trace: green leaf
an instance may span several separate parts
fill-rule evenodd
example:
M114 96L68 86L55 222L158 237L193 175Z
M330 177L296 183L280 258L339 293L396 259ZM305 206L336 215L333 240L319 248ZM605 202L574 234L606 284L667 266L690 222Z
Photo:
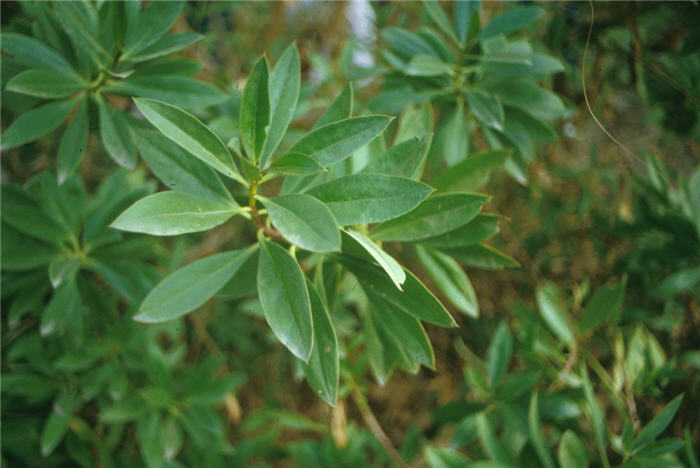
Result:
M223 223L241 211L233 200L226 204L184 193L171 191L157 193L138 200L126 210L111 224L112 228L133 232L138 232L156 235L174 235L207 230Z
M452 67L435 56L426 54L421 54L412 57L408 64L401 70L407 75L421 77L429 77L445 75L454 73Z
M559 291L555 285L551 282L547 282L536 290L536 297L540 314L553 333L562 341L570 346L574 343L574 335L569 324L565 307L561 300Z
M73 279L76 273L81 267L80 259L74 256L61 256L53 259L49 265L49 277L53 288L56 288L61 285L64 281Z
M54 403L52 411L47 419L42 431L40 445L40 449L42 456L46 457L52 453L64 437L68 427L68 422L76 405L74 398L69 393L62 393Z
M678 270L666 277L657 285L653 288L651 292L653 296L664 299L669 298L686 290L691 290L700 280L700 266L696 266Z
M683 399L683 394L680 394L664 406L660 412L646 425L632 443L631 450L634 453L647 444L655 440L658 435L660 435L669 424L675 415Z
M105 87L106 92L132 97L147 98L162 101L175 106L190 109L199 109L221 103L229 96L212 85L194 80L186 76L175 76L171 74L163 75L155 74L146 76L134 74L123 80L117 81Z
M427 0L423 2L424 7L430 18L444 33L456 43L460 45L460 41L457 36L448 17L443 9L436 0Z
M309 156L317 160L321 166L328 167L346 158L354 151L368 143L381 134L391 121L391 117L379 115L369 115L371 116L356 117L331 123L312 131L306 135L291 148L289 152L298 152Z
M215 171L209 166L189 153L159 132L148 130L134 129L134 139L141 155L152 172L170 189L219 202L230 202L232 199L230 194Z
M481 412L476 415L476 426L481 445L484 451L490 459L507 465L508 466L513 466L510 458L509 453L496 436L491 423L488 418L488 416L485 412Z
M506 373L511 359L513 343L511 334L506 321L502 320L491 339L487 352L487 366L489 377L490 386L492 390L497 388L503 377Z
M325 203L333 213L340 226L380 222L394 218L408 212L414 208L434 190L427 185L406 178L372 174L357 174L335 179L330 182L317 186L306 192Z
M88 85L74 77L61 73L48 70L27 70L16 75L7 83L5 90L36 97L51 99L66 98L83 89Z
M163 37L144 49L136 55L128 57L129 61L138 63L151 60L171 54L187 47L202 39L202 35L195 33L181 33L168 35Z
M425 331L419 320L405 313L383 297L377 295L372 292L368 292L371 305L370 312L374 325L379 332L393 341L393 345L402 355L402 366L409 370L413 367L411 363L419 363L431 369L435 369L435 357L431 344Z
M473 288L466 274L455 260L448 256L440 252L417 245L416 248L417 257L437 288L458 310L470 316L475 318L479 316L479 309L477 299Z
M538 7L517 7L508 10L496 17L488 24L487 24L477 36L475 40L479 41L499 35L505 35L509 33L520 29L541 16L545 11Z
M311 129L313 130L331 123L351 118L353 109L353 88L352 83L349 83L319 118Z
M53 5L55 12L60 19L61 25L69 37L75 48L80 50L80 52L86 54L94 65L100 68L105 67L111 58L110 54L103 48L98 38L98 16L94 5L86 2L59 2Z
M424 455L428 464L429 468L459 468L467 466L472 466L463 455L450 448L439 448L428 446L426 446L424 450Z
M586 365L581 366L582 385L585 399L587 403L593 429L599 453L603 461L603 466L610 466L607 458L606 445L607 435L605 415L597 399L590 381Z
M401 286L406 278L405 272L399 263L377 245L368 238L362 234L348 229L345 233L352 238L389 276L399 290L403 289ZM343 245L343 253L349 253L346 248L345 239Z
M260 252L257 279L259 299L266 319L276 337L296 356L303 361L308 361L312 350L313 338L313 331L311 305L304 275L297 261L285 250L280 246L264 239L259 231Z
M462 99L459 99L453 111L442 121L438 127L437 134L435 139L437 144L436 150L440 150L442 157L448 166L452 166L467 158L469 144L468 139L469 132L467 130L464 113L464 104Z
M88 122L87 101L83 100L61 139L58 150L57 159L57 176L59 185L63 183L67 179L75 172L79 165L88 143L88 135L89 131Z
M58 243L70 237L71 233L68 229L56 221L53 217L49 216L38 201L19 187L9 184L2 184L2 210L0 210L0 217L3 222L29 236L53 243Z
M105 100L100 98L97 101L99 112L100 138L109 156L120 166L129 169L133 169L137 160L137 155L130 128L125 116L122 112L111 107Z
M134 22L129 25L126 36L124 48L124 56L127 57L138 54L162 37L171 26L179 15L183 6L183 2L179 1L170 1L166 2L152 2L143 12L139 12L136 16Z
M562 436L558 447L557 454L560 467L583 468L588 468L588 463L586 449L582 442L574 432L570 430L566 430Z
M503 108L498 98L488 93L478 90L473 89L465 91L466 99L470 109L479 121L484 125L495 129L502 132L505 118Z
M38 40L24 35L13 33L2 33L0 36L0 46L3 51L13 56L18 62L31 68L50 70L61 73L66 76L77 77L77 73L66 59L55 51Z
M263 169L267 168L268 162L284 136L294 115L299 97L301 76L301 65L296 44L292 43L285 51L275 65L270 75L269 86L269 97L270 113L269 130L263 147L259 166Z
M566 110L563 103L559 97L553 92L536 86L530 82L525 80L514 81L509 80L504 82L497 82L493 84L484 84L483 89L499 97L503 105L516 107L525 111L538 119L547 120L554 119L563 116Z
M399 217L387 221L373 229L370 235L374 240L405 242L416 241L445 233L464 225L473 219L479 212L483 204L489 200L489 196L469 193L437 194L425 200L413 210Z
M700 468L700 463L698 462L698 458L693 447L691 435L687 425L684 429L684 450L687 462L691 468Z
M424 245L439 248L456 248L468 246L475 244L493 236L499 232L498 221L499 223L499 216L491 214L479 214L473 220L461 227L443 234L425 239L420 242Z
M491 172L495 169L500 168L505 162L509 155L509 150L497 150L471 156L467 158L440 174L435 180L432 185L441 191L466 191L477 190L487 182Z
M166 277L156 285L146 297L140 307L138 315L134 316L134 320L145 323L158 323L168 321L179 317L199 307L212 297L231 279L244 263L257 249L257 244L245 249L217 254L193 262L177 270Z
M393 146L377 158L372 158L362 172L369 173L389 174L418 180L423 170L432 139L432 135L427 135L422 137L414 137Z
M356 276L361 285L368 293L380 297L401 311L424 321L444 327L457 327L456 323L444 307L416 276L406 269L406 279L403 285L403 291L399 291L388 276L379 268L369 263L344 255L335 255L331 258L335 259Z
M266 127L270 124L270 95L267 59L263 56L255 63L247 80L241 99L239 121L241 140L249 160L256 162L262 150L267 137Z
M161 449L165 460L170 461L174 459L180 451L184 442L182 429L177 420L174 416L169 415L161 427Z
M319 396L323 400L330 405L334 406L337 399L339 375L339 366L338 343L334 327L330 315L314 285L307 278L306 283L310 298L313 326L313 343L310 357L308 363L302 363L302 368L310 386Z
M579 326L581 332L595 328L602 323L608 320L613 324L617 322L621 315L625 289L626 285L626 276L615 286L610 286L606 285L599 288L594 292L591 298L586 305L583 317Z
M331 252L340 250L340 232L337 224L330 210L322 203L310 196L301 194L290 194L269 199L260 197L261 202L267 208L270 219L274 227L290 242L306 250L317 252Z
M17 147L42 137L59 127L66 118L75 105L75 100L61 100L41 105L19 116L5 131L2 135L2 142L0 148L6 150Z
M67 331L73 332L71 334L79 336L82 334L84 311L80 294L74 279L61 284L55 291L42 316L39 331L41 336L47 336L56 333L63 334Z
M444 252L456 259L458 261L474 267L495 270L506 268L518 267L520 265L516 260L491 246L481 243L453 249L444 249Z
M538 404L538 392L536 389L531 396L528 414L528 423L530 436L530 440L542 464L546 468L554 468L555 466L545 442L542 432Z
M478 18L479 0L464 0L455 2L455 17L456 29L462 46L466 45L469 30L472 19L474 17Z
M143 115L159 130L166 136L193 155L225 175L243 183L244 181L236 169L232 158L224 144L213 132L194 116L174 106L154 100L139 98L135 98L134 102Z
M325 169L314 159L301 153L287 153L272 162L269 168L269 172L286 175L297 176L303 176L315 174Z

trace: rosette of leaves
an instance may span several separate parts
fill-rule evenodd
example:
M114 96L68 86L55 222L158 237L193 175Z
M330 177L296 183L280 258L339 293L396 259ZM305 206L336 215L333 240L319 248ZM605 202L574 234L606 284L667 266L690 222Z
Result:
M122 98L136 96L154 98L190 109L197 109L223 101L227 95L213 86L192 79L200 65L194 61L169 59L170 55L198 41L202 37L195 33L165 34L182 10L182 1L152 2L143 11L141 2L22 2L23 13L32 20L27 24L18 22L13 32L3 32L1 40L3 56L3 107L17 116L2 135L2 150L15 148L43 137L65 124L56 155L58 180L61 184L76 170L86 149L90 132L97 133L105 152L121 167L133 169L138 155L130 128L129 101Z
M368 154L393 118L382 115L353 116L352 87L342 92L308 133L278 150L293 116L299 95L300 63L295 44L288 47L270 72L265 56L255 63L242 94L239 119L239 136L225 145L207 126L180 108L153 99L135 99L137 108L157 130L136 130L136 143L153 171L171 190L157 193L137 201L113 221L113 228L162 236L206 231L235 217L248 220L257 233L248 248L216 254L190 263L164 279L146 296L135 319L147 323L166 322L198 308L226 285L256 277L258 299L265 318L277 339L300 360L310 386L328 403L335 403L338 385L338 342L332 318L337 290L344 276L354 275L371 304L371 314L363 314L362 319L374 332L375 353L388 370L396 364L415 371L421 363L432 368L435 360L421 321L448 327L457 325L444 306L411 271L407 270L382 248L381 241L397 242L433 239L475 221L488 196L454 189L466 179L457 177L445 186L454 190L436 194L434 188L419 181L431 136L413 137L371 158L365 166L353 168L356 154ZM444 255L435 260L443 269ZM475 243L489 235L480 234ZM225 185L219 175L229 179Z
M475 136L478 129L484 142L491 150L513 148L512 157L500 163L518 180L525 182L525 165L534 158L537 142L554 139L556 135L547 122L567 114L562 99L545 87L548 76L565 70L558 60L538 50L526 38L511 38L512 34L534 23L545 12L536 6L519 6L508 9L483 26L480 19L480 1L461 1L452 3L454 12L451 18L436 0L424 2L425 15L430 23L413 32L400 27L386 27L381 34L387 46L380 53L390 70L384 77L384 92L367 103L370 108L399 112L408 103L418 103L430 99L439 110L441 115L431 153L432 164L456 165L479 147Z

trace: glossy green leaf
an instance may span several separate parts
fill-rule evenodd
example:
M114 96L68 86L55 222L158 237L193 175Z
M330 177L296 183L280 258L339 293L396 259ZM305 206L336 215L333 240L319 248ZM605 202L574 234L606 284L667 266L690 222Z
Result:
M285 250L277 244L267 241L259 233L260 251L257 280L259 298L266 319L276 337L296 356L303 361L308 361L312 350L313 340L313 331L311 305L304 275L297 261Z
M560 440L557 452L557 456L560 467L583 468L587 468L588 464L587 455L585 447L577 435L572 430L566 430Z
M657 436L660 435L669 424L675 415L683 399L683 394L680 394L664 406L649 423L646 424L642 430L632 442L631 450L634 452L656 439Z
M302 368L310 386L319 396L323 400L330 405L334 406L337 399L339 376L338 342L333 324L330 315L314 285L307 278L306 283L309 294L313 324L313 342L311 354L308 363L303 363Z
M88 143L88 135L89 131L88 122L87 101L83 101L80 105L72 120L68 126L60 142L57 157L57 176L59 185L64 183L63 182L75 172L79 165Z
M195 157L159 132L148 130L135 129L133 133L139 152L150 169L166 186L173 190L186 193L216 201L230 202L232 199L230 194L215 171L211 167Z
M55 12L60 19L62 28L70 38L75 48L80 50L80 53L88 57L94 66L99 67L105 67L112 56L105 50L99 40L97 12L93 4L85 2L60 2L53 5Z
M456 248L468 246L475 244L493 236L499 232L498 224L500 219L497 215L483 213L478 215L470 222L456 229L443 234L425 239L420 242L424 245L439 248Z
M503 34L504 35L520 29L540 17L545 11L538 7L524 6L526 7L518 7L510 9L496 17L483 28L476 38L478 40L483 40L495 36Z
M465 91L466 100L469 107L476 117L482 124L502 132L505 118L503 108L498 98L488 93L475 89Z
M391 117L379 115L366 116L351 118L327 124L312 131L306 135L291 148L289 152L298 152L312 157L318 161L321 166L328 167L346 158L354 151L368 143L381 134L391 121Z
M403 289L401 286L406 278L405 271L397 261L366 236L356 231L347 230L346 233L384 270L389 276L399 290ZM346 251L345 241L344 239L343 250L344 253L350 253Z
M68 423L76 404L74 397L67 393L62 393L54 403L53 408L43 428L41 436L40 447L41 454L45 457L51 454L62 440L68 428Z
M406 178L384 175L363 173L335 179L330 182L317 186L306 192L325 203L333 213L339 224L344 225L351 225L380 222L394 218L408 212L414 208L434 190L427 185Z
M415 179L419 179L423 170L432 139L432 135L427 135L419 138L415 137L401 142L388 149L385 153L380 156L369 161L368 165L361 172L372 173L387 174Z
M162 101L174 106L190 109L199 109L221 103L229 96L212 85L194 80L186 76L175 76L171 74L159 75L155 74L146 76L136 74L109 85L104 89L110 93L132 97L147 98Z
M245 249L217 254L193 262L177 270L160 281L145 298L134 319L140 322L149 323L158 323L174 319L198 308L217 293L234 275L244 263L257 249L257 244Z
M417 245L416 248L417 257L423 266L438 290L460 311L470 316L475 318L479 316L479 309L476 295L469 279L466 274L455 260L448 256L440 252Z
M566 310L561 298L560 293L556 286L552 282L547 282L536 290L536 297L540 314L550 329L560 340L569 345L573 345L574 335L569 324Z
M51 70L69 76L77 77L76 72L67 60L60 54L37 39L20 34L8 32L0 34L0 46L1 50L13 56L18 62L31 68Z
M508 327L507 322L501 321L491 339L487 352L487 367L489 376L489 380L491 389L495 389L500 383L507 371L511 359L513 344L512 336Z
M6 150L17 147L42 137L59 127L66 118L75 105L75 100L61 100L41 105L29 111L22 114L15 120L9 126L2 135L1 149Z
M2 184L2 210L0 210L0 218L6 223L26 235L52 243L59 243L69 237L71 233L67 228L46 213L40 202L19 187L11 184Z
M498 150L470 156L454 166L446 170L437 177L432 185L441 191L466 191L477 190L487 182L491 172L492 171L501 167L507 159L509 154L508 150Z
M625 277L614 286L605 285L597 289L587 303L585 308L583 317L579 326L581 332L595 328L603 322L608 321L614 324L621 317L624 294L626 283L626 277Z
M305 176L315 174L324 170L324 169L315 159L300 153L287 153L273 161L269 168L269 172L280 174L294 176Z
M296 44L292 43L285 51L275 65L270 75L269 84L269 94L270 116L269 128L260 159L260 168L266 168L269 160L283 138L294 115L299 97L301 74L301 65Z
M353 109L353 103L354 95L352 83L349 83L341 92L331 104L318 119L312 128L313 130L331 123L351 118Z
M466 224L478 214L483 204L489 200L488 196L470 193L452 193L435 195L425 200L413 210L399 217L387 221L373 229L370 235L374 240L406 242L421 240L450 231Z
M542 433L541 423L538 404L538 391L534 391L531 396L528 414L528 423L530 440L540 461L545 468L554 468L555 466L550 454Z
M269 76L267 60L263 55L254 65L247 79L241 100L239 120L239 124L242 143L249 161L257 162L267 137L267 128L270 123L270 111L271 103L270 99Z
M403 285L403 291L398 290L385 272L378 267L358 259L342 255L337 255L332 257L337 260L347 269L356 276L361 285L368 293L380 297L399 310L424 321L445 327L457 327L456 323L445 308L414 274L405 269L406 279Z
M291 194L268 199L260 197L261 202L267 208L269 217L274 227L290 242L301 248L316 252L331 252L340 250L340 232L337 224L330 210L322 203L313 197L301 194Z
M443 249L443 251L460 262L474 267L493 270L517 267L521 265L513 258L493 247L483 243L479 243L464 247L449 249Z
M232 201L228 203L218 202L185 193L170 191L157 193L143 198L132 205L126 210L111 224L112 228L133 232L140 232L155 235L174 235L207 230L223 223L236 214L240 212L240 208Z
M138 98L133 100L141 112L152 124L166 136L193 155L225 175L242 182L244 181L236 169L232 158L224 144L213 132L194 116L174 106L161 102L148 99Z
M103 99L98 99L97 102L99 111L100 137L107 153L117 164L124 168L131 169L135 166L137 159L137 155L130 128L124 113L113 108Z
M22 72L14 76L6 85L5 90L36 97L51 99L66 98L87 87L85 83L74 77L61 73L48 70L34 70L36 69Z

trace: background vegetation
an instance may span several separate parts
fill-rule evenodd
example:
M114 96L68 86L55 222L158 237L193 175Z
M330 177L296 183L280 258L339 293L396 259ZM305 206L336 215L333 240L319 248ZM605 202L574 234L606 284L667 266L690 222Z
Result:
M100 31L100 43L91 43L85 12L69 3L2 2L2 464L18 466L698 466L700 387L700 147L700 15L695 3L635 2L595 3L595 23L589 3L473 3L195 2L155 11L161 30ZM164 276L196 260L256 241L251 223L233 221L203 232L167 238L119 231L108 226L134 202L169 186L155 152L150 156L143 142L153 137L161 149L173 144L147 125L131 97L157 98L193 112L225 142L239 136L241 97L260 55L275 65L293 42L300 53L300 100L282 145L286 149L310 130L328 107L350 97L354 116L379 113L397 116L383 137L358 150L328 177L348 175L407 135L432 143L417 178L435 185L445 170L476 174L469 187L492 196L482 210L498 217L499 233L488 241L503 254L489 255L455 247L448 236L420 244L387 242L384 248L418 276L448 308L460 328L424 324L434 352L433 369L411 357L387 335L367 338L367 299L353 277L345 274L330 307L340 357L337 399L319 394L303 365L271 334L255 291L255 264L245 263L231 281L193 313L157 325L134 322L144 298ZM19 35L37 38L57 53L34 60ZM64 67L61 57L90 81L60 80ZM495 155L492 166L462 169L477 154ZM120 13L107 2L95 2L96 21ZM82 85L98 96L83 105L70 100ZM462 47L489 29L495 32L489 46ZM324 265L324 285L341 279ZM124 10L133 23L149 13ZM17 76L38 67L40 76ZM529 89L539 100L523 101ZM299 257L312 266L314 255Z

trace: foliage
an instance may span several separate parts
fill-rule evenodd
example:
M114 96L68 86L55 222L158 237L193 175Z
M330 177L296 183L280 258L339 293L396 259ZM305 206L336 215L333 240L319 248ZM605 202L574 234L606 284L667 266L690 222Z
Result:
M698 383L697 304L700 297L700 169L694 161L634 160L630 171L598 154L597 143L566 138L545 153L541 149L558 138L558 119L567 118L565 136L587 131L576 112L581 65L570 57L587 46L581 5L496 5L470 1L372 4L378 31L352 37L303 22L311 7L340 12L352 4L215 3L82 1L13 3L2 34L3 162L2 199L2 463L21 466L407 466L685 466L696 467ZM592 46L606 64L599 100L627 87L651 109L649 120L692 136L696 117L686 102L687 126L670 116L672 97L648 73L660 67L673 72L685 97L695 89L694 33L685 28L668 48L640 53L635 69L604 47L638 47L667 6L606 6ZM581 34L565 40L561 25L574 19ZM613 18L619 12L633 14L629 31ZM190 46L189 59L172 57ZM187 30L188 22L205 36Z

